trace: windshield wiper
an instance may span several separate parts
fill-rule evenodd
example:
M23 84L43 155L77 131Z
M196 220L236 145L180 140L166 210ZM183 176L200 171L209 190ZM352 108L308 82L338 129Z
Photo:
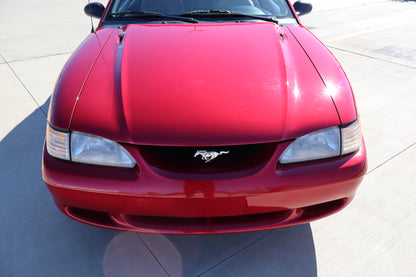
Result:
M278 24L278 20L274 18L266 16L258 15L253 15L242 13L226 10L197 10L189 12L179 15L182 17L200 16L203 17L231 17L235 16L240 17L245 17L267 21L272 22Z
M132 15L136 17L154 17L171 19L178 20L191 23L196 23L200 22L196 19L189 17L178 16L159 13L147 11L143 11L138 10L134 11L127 11L112 13L107 16L114 17L123 17L127 15Z

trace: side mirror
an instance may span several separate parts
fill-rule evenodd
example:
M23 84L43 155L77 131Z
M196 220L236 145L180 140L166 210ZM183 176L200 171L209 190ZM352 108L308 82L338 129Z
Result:
M300 1L296 1L293 5L296 12L298 16L302 16L311 12L312 10L312 5L311 3L307 3Z
M84 7L84 11L86 15L94 17L100 19L102 16L105 10L105 8L103 4L97 2L93 2L88 4Z

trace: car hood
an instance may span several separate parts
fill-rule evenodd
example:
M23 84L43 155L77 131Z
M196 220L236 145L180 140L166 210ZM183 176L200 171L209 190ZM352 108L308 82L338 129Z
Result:
M97 134L115 140L128 143L158 145L210 145L243 144L277 141L294 138L319 129L340 124L336 109L319 74L304 49L287 28L270 23L235 23L231 24L179 24L131 25L115 30L110 34L85 82L75 107L70 129Z

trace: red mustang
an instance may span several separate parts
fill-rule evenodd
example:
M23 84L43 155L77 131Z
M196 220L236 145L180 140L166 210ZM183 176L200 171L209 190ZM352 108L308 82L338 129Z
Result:
M313 6L300 2L291 5L288 0L111 0L106 7L96 2L85 6L86 14L101 18L99 25L74 53L64 68L51 100L42 165L43 177L59 209L73 219L96 226L120 230L155 233L187 234L225 233L262 230L310 222L338 211L350 203L366 171L366 153L353 93L344 72L335 58L299 21L298 16L309 12Z

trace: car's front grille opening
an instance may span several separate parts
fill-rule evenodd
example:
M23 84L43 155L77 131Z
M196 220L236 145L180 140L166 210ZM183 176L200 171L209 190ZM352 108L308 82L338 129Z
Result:
M219 217L196 217L191 218L179 217L164 217L148 216L126 215L124 218L128 223L134 226L136 225L141 227L146 226L146 228L156 229L167 226L171 229L177 226L178 230L183 230L189 228L193 228L196 226L207 226L205 227L213 226L226 228L231 228L235 225L252 225L265 224L265 222L274 223L283 221L291 215L292 209L283 211L259 214Z
M309 220L320 218L335 212L339 210L344 207L347 203L347 199L345 198L327 202L315 205L309 206L303 208L302 219Z
M257 214L217 217L177 217L147 216L127 214L116 214L112 215L106 212L97 211L68 206L63 209L67 215L76 220L96 226L121 230L141 232L178 234L191 233L207 233L211 232L220 233L225 233L255 230L263 230L293 225L312 221L326 216L340 210L347 205L351 199L345 198L315 205L294 209L290 209L273 212Z
M215 174L236 173L235 175L222 175L221 178L230 178L253 174L263 168L265 164L269 161L275 151L277 143L265 143L263 144L239 145L226 146L194 147L149 146L139 146L140 153L144 159L155 171L164 176L174 178L176 177L181 178L185 174L189 174L187 179L213 178ZM203 159L204 154L197 154L204 151L207 152L218 153L217 157L209 161Z
M160 229L179 230L185 231L192 230L196 228L209 230L211 227L217 230L222 229L226 230L236 228L248 228L250 225L253 229L262 226L288 226L318 219L333 213L341 209L347 205L348 199L344 198L315 205L294 209L290 209L266 213L235 216L215 217L167 217L153 216L123 215L124 220L130 225L140 228L156 230Z
M115 225L109 214L105 212L91 210L74 207L66 207L65 211L69 216L74 218L82 222L89 223L94 223L94 225L98 225L104 227L110 226L114 226Z

